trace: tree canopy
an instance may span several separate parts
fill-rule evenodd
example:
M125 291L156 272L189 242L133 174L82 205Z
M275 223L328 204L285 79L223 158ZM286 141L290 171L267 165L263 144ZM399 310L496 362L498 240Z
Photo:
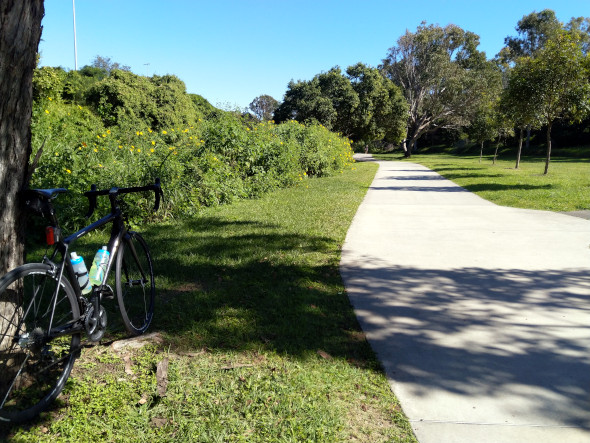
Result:
M426 133L442 128L455 129L467 125L470 117L477 108L479 100L489 84L488 75L491 69L490 62L486 61L485 53L478 51L479 38L476 34L466 31L455 25L440 26L436 25L427 25L424 21L414 33L408 31L397 40L397 45L389 49L388 55L383 61L381 68L385 75L401 88L409 106L409 115L407 121L407 135L409 139L406 155L410 155L420 137Z
M335 67L327 72L319 74L309 81L290 81L284 100L275 112L275 121L280 122L293 119L304 122L317 122L332 130L339 132L356 142L365 143L381 140L396 144L405 136L405 123L407 106L399 89L376 69L361 63L349 67L344 75L339 67Z
M559 31L554 38L548 40L543 48L537 51L536 56L520 58L511 72L507 92L511 97L509 101L515 109L514 114L525 121L540 120L546 126L547 146L545 169L544 174L548 173L551 151L551 129L555 120L560 119L578 120L590 114L590 60L583 54L581 41L578 35L563 31Z

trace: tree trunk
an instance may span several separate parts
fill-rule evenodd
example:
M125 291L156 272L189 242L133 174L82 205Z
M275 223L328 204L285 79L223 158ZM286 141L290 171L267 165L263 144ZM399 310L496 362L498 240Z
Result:
M41 36L41 21L44 13L43 0L3 0L0 4L0 98L0 176L0 248L0 275L21 264L24 259L24 219L18 204L17 193L25 185L24 181L27 174L27 165L31 150L31 117L33 101L33 71L37 62L37 50Z
M483 151L484 145L484 141L481 141L480 144L480 154L479 163L483 162L482 161Z
M527 125L527 134L525 148L528 149L530 144L531 128L531 124Z
M517 155L515 169L518 169L519 167L521 155L523 140L524 130L521 126L520 130L519 141Z
M493 165L497 164L496 163L497 156L500 142L499 140L496 144L494 154L493 161Z
M549 165L550 161L551 149L551 134L552 122L549 122L548 126L547 127L547 145L546 160L545 165L544 174L545 176L548 172Z
M44 13L43 0L1 0L0 6L0 190L0 276L24 261L24 218L18 203L17 193L24 185L31 148L32 81L33 71L36 65L38 46L41 34L41 23Z
M28 161L31 151L32 80L41 33L41 21L44 14L43 0L1 0L0 5L0 200L0 276L24 262L24 242L25 218L18 201L18 193L26 184ZM5 336L0 342L0 350L12 344L7 339L14 331L15 325L6 323L13 317L18 301L15 294L5 291L0 299L0 329Z

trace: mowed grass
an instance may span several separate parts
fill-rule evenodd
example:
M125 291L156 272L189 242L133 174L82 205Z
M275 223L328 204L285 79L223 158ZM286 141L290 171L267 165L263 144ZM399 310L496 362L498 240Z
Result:
M44 413L37 422L11 430L8 437L16 441L197 441L201 442L249 441L273 442L282 441L415 441L411 428L387 382L380 365L362 333L348 299L338 269L341 248L347 229L374 175L377 165L363 162L334 177L301 181L300 186L272 193L263 198L205 210L195 219L154 225L142 230L153 253L158 289L157 308L152 329L160 334L151 344L139 350L116 351L106 343L85 348L62 395L49 412Z
M523 157L519 169L515 169L515 159L497 159L494 165L491 157L485 157L479 163L479 156L461 156L431 153L420 155L413 155L408 161L421 164L437 172L461 186L496 204L514 207L558 211L590 210L590 158L555 157L551 160L548 174L543 176L545 159L538 157ZM407 161L398 154L374 155L378 159Z

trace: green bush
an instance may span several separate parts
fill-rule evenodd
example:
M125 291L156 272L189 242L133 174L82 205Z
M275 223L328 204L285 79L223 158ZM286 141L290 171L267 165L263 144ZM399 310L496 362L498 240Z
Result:
M237 199L255 197L276 188L295 185L310 177L319 177L342 171L353 159L349 141L319 125L306 126L294 121L278 125L270 121L247 126L239 117L231 113L220 113L209 119L196 118L193 124L169 120L176 125L157 129L146 125L130 127L131 118L122 125L103 126L104 118L93 113L91 108L48 97L35 102L32 127L34 151L45 142L39 165L32 178L31 188L66 187L71 191L69 195L60 197L57 201L60 218L68 229L83 224L87 201L80 195L94 184L100 189L141 185L151 182L157 177L161 178L165 198L158 214L152 215L153 195L126 196L132 221L145 221L152 217L179 217L195 215L202 207L228 203ZM133 106L121 107L112 115L136 115ZM107 211L107 199L103 199L98 212ZM103 103L116 103L115 92L108 90L114 95ZM134 121L152 120L145 113ZM154 109L168 115L163 107Z

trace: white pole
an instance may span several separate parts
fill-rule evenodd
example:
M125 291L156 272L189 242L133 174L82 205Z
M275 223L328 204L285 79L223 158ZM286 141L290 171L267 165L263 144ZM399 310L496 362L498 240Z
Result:
M76 23L75 4L75 0L72 0L73 6L73 21L74 41L74 46L75 64L75 68L76 72L78 70L77 55L77 51L76 32Z

